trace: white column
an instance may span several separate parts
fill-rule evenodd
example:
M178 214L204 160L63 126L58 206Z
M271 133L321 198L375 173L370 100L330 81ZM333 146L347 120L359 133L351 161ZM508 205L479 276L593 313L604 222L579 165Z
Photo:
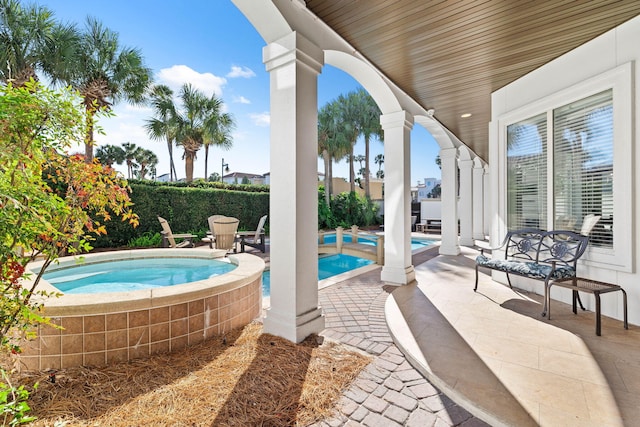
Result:
M472 176L473 160L467 159L462 159L458 161L460 172L460 196L459 207L460 229L460 244L466 246L474 246L475 242L472 235L473 227L473 185Z
M411 282L416 278L411 256L411 227L410 138L410 133L413 126L413 117L404 111L381 115L381 123L384 133L385 178L384 176L385 192L384 196L385 262L381 274L381 280L398 284L406 284Z
M445 255L458 255L460 252L460 247L458 243L458 229L457 186L457 149L453 147L451 148L444 148L440 150L441 168L441 204L442 220L441 231L442 235L441 239L440 254Z
M263 60L270 75L271 146L270 157L270 235L271 307L268 311L264 323L264 331L287 339L293 342L300 342L310 334L324 330L324 317L318 303L317 202L317 77L323 64L323 51L298 33L294 32L266 46L263 51Z
M490 235L491 225L491 210L490 212L491 205L490 182L489 165L485 165L484 168L483 184L484 194L483 214L484 218L483 231L485 236Z
M473 239L483 240L485 239L484 228L484 167L477 157L474 161L473 176Z

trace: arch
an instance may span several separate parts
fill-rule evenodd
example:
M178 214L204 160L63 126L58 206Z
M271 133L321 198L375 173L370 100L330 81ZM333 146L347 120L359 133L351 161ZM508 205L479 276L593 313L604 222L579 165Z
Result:
M470 149L469 149L465 146L462 146L458 147L459 160L472 160L475 156Z
M231 0L235 5L251 23L265 41L268 44L285 36L294 31L283 15L277 8L273 2L257 2L254 0Z
M325 63L340 69L351 76L362 85L373 98L380 109L383 115L402 110L400 103L382 77L368 64L350 54L341 51L331 50L325 50Z
M414 118L415 123L419 124L427 130L434 138L438 144L441 149L451 148L455 148L456 145L450 136L439 122L433 118L429 116L420 115L416 115Z
M484 168L485 166L484 162L482 160L479 156L477 156L473 159L474 163L474 168Z

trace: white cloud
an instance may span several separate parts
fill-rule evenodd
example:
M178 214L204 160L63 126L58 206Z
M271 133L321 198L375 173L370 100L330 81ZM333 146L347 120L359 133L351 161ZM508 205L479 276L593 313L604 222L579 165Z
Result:
M250 117L256 126L265 127L269 126L270 124L270 113L268 112L265 112L261 113L256 113L250 114Z
M230 71L226 76L226 77L231 78L251 78L256 76L255 72L254 72L249 68L248 67L232 66Z
M237 96L232 98L234 103L247 104L251 104L251 101L243 96Z
M185 65L173 65L173 67L161 69L157 76L158 80L171 88L174 92L178 92L184 83L190 83L193 87L202 91L208 96L215 95L221 98L222 94L222 88L226 85L227 81L224 77L220 77L210 73L200 73Z

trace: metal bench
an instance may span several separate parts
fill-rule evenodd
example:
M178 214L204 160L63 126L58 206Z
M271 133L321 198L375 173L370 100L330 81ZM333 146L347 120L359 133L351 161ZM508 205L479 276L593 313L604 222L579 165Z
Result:
M512 287L510 275L516 275L533 279L543 281L546 297L550 280L572 279L576 277L577 260L584 254L588 244L588 237L571 231L559 230L544 231L537 229L528 228L508 232L501 246L492 250L503 250L505 255L502 259L486 257L483 249L476 259L474 291L477 291L478 283L479 267L505 272L509 286ZM545 316L547 311L547 297L545 301L542 315ZM580 306L584 310L581 301Z

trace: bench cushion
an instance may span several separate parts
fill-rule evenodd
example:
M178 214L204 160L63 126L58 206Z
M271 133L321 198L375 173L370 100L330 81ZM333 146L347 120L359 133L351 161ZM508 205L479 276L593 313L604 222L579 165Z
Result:
M479 255L475 260L479 266L532 278L535 279L546 279L551 272L552 268L550 265L531 262L516 261L499 259L491 259L483 255ZM574 268L569 266L557 266L549 278L555 279L575 277L576 273Z

